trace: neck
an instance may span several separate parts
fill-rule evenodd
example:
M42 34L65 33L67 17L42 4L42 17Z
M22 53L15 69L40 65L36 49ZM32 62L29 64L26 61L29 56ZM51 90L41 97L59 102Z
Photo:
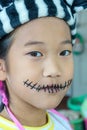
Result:
M10 104L9 106L12 112L15 116L20 122L21 124L26 126L37 127L38 126L39 127L44 125L48 122L47 121L46 111L45 111L41 109L39 109L29 105L29 104L24 105L22 101L22 106L20 105L19 104L16 108L15 106L17 105ZM5 118L10 119L5 110L2 114Z

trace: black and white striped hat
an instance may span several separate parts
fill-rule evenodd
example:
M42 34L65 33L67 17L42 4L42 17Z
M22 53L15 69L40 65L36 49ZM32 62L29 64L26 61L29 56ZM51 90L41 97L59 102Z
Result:
M73 42L74 44L74 41L76 33L76 19L74 14L86 8L87 8L87 0L0 0L0 38L1 38L12 31L17 27L33 19L35 19L41 17L51 16L60 18L66 21L68 24L71 30L71 33Z

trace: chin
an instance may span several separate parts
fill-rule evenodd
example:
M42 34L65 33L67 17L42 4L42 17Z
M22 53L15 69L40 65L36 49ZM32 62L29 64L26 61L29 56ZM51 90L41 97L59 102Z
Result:
M53 102L43 105L41 109L47 110L48 109L53 109L57 107L60 103L61 102L56 101L58 102Z
M49 109L53 109L57 107L58 107L61 102L63 98L59 99L60 100L57 99L56 101L49 103L48 108Z

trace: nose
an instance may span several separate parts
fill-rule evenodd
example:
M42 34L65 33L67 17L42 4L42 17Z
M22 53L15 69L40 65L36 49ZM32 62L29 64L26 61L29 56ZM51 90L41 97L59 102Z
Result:
M61 68L58 61L54 59L55 60L50 59L46 61L45 61L44 65L43 74L44 77L55 77L53 78L57 77L60 77L61 75Z

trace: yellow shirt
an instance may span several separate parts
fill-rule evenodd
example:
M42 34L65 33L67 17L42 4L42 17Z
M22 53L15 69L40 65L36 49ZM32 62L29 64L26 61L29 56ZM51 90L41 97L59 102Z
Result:
M65 118L62 118L59 114L59 116L49 111L47 114L48 118L48 123L45 125L40 127L36 127L22 126L26 129L24 130L72 130L68 122L66 122L68 121L63 119ZM19 130L15 124L13 122L6 119L0 116L0 130Z

